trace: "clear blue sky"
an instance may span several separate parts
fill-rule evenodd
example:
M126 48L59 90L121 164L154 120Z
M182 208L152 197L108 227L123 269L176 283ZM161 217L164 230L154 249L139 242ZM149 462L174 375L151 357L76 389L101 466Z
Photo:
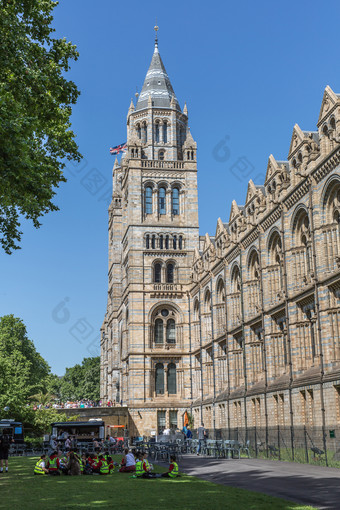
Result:
M81 165L67 170L68 182L60 187L55 200L61 211L45 216L38 231L27 224L23 225L22 249L10 256L1 253L0 315L12 313L24 320L30 337L56 373L62 375L65 368L99 352L99 330L105 313L107 289L107 196L111 187L111 172L114 160L108 147L126 141L126 114L137 87L141 88L153 51L155 16L159 26L159 49L181 107L187 101L191 131L198 145L200 232L214 234L218 216L228 222L232 198L244 204L249 177L259 184L263 183L270 152L278 159L286 159L293 126L296 122L304 129L315 130L324 88L328 83L335 92L340 92L339 51L339 23L340 7L338 2L294 1L212 1L208 3L193 1L155 2L94 0L62 0L55 11L56 36L65 37L78 45L80 57L67 75L78 84L81 94L73 113L72 122L84 160ZM101 174L102 189L96 193L86 188L88 172L91 176ZM246 167L237 170L235 165L241 158ZM219 144L221 140L228 146L225 153ZM62 303L66 297L66 308Z

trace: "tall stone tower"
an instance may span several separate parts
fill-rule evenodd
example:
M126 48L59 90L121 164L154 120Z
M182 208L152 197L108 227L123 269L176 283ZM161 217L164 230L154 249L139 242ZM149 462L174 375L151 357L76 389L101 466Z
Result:
M157 31L154 52L136 107L131 100L127 118L127 151L119 165L117 159L113 168L113 189L112 202L109 208L109 268L108 305L102 329L101 350L101 397L104 401L116 401L128 406L134 423L130 429L130 435L160 433L164 428L182 426L182 415L193 399L190 372L191 337L189 323L189 291L193 254L199 243L198 220L196 146L188 126L188 113L186 105L181 109L158 51Z

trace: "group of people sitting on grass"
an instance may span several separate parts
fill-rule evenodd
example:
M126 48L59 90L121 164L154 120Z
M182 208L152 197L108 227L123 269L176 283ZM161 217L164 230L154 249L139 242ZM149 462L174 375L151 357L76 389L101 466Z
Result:
M108 475L113 473L118 465L106 451L98 455L95 453L89 454L84 452L80 457L75 450L63 454L55 449L50 456L42 455L35 465L34 472L35 475L43 475L48 474L54 476L64 474L73 476L78 475L91 475L95 474L102 475ZM131 452L125 448L125 454L122 459L119 472L131 473L134 478L158 478L162 477L175 478L179 475L175 456L170 456L170 466L166 473L159 474L153 472L153 465L148 462L148 456L147 452L133 451Z

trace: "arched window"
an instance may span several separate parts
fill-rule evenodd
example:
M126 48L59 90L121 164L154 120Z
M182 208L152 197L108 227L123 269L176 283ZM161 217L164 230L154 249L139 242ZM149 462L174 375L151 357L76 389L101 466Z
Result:
M147 126L145 122L143 123L142 136L142 142L145 143L147 142Z
M160 187L162 188L159 188L159 202L158 207L159 211L158 211L160 215L165 215L166 213L166 191L164 187Z
M137 124L137 125L136 129L138 138L141 139L141 128L140 124Z
M154 282L157 283L161 283L161 275L162 267L160 263L156 263L154 266Z
M281 238L278 232L275 231L270 238L268 247L269 249L269 264L267 268L267 275L265 284L266 284L269 291L269 298L271 302L275 302L283 298L283 293L282 295L283 287L283 260L282 245Z
M164 245L163 240L163 235L160 235L159 238L159 248L162 250L164 246L162 245Z
M172 344L176 343L175 325L175 321L174 319L170 319L167 321L166 330L166 341L168 344Z
M168 139L167 141L167 125L166 121L163 125L163 142L166 143L167 143Z
M176 372L176 365L173 363L169 363L167 369L168 367L167 374L167 388L168 394L176 394L177 392Z
M312 263L311 240L311 234L308 214L305 209L301 209L298 213L294 221L293 230L295 245L292 253L293 255L293 270L291 275L294 283L295 288L303 287L306 284L310 283Z
M145 190L145 213L148 214L152 214L152 188L151 186L147 186Z
M183 248L183 237L181 236L179 236L179 250L182 250Z
M167 266L167 283L174 283L174 264L170 263L168 263Z
M151 245L152 249L155 249L156 245L155 235L152 235L151 241Z
M176 250L177 248L177 237L175 234L173 237L173 249Z
M155 141L158 142L160 141L160 132L159 121L156 121L155 126Z
M157 363L155 369L155 390L156 394L161 395L159 394L164 394L164 365L161 363Z
M247 300L249 313L253 315L260 311L260 274L260 270L259 257L257 251L253 250L249 258L248 271L249 276L247 284L248 296Z
M333 271L338 269L337 258L340 254L340 183L338 179L333 179L328 185L324 195L323 208L324 215L323 230L323 247L328 271Z
M179 215L179 189L177 188L173 188L172 193L172 214L175 215Z
M170 236L166 235L165 242L165 249L169 250L167 249L169 249L169 237Z
M163 323L162 319L156 319L155 324L154 336L156 345L157 344L162 344L163 342Z
M149 249L150 247L150 236L148 235L146 235L146 249Z
M159 151L158 155L158 159L161 161L165 160L164 159L164 151Z

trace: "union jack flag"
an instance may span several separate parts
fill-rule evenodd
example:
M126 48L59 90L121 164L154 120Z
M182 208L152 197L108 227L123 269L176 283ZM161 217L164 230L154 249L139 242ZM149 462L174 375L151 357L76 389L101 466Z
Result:
M111 147L110 150L110 154L113 155L118 154L127 150L127 144L126 142L114 147Z

